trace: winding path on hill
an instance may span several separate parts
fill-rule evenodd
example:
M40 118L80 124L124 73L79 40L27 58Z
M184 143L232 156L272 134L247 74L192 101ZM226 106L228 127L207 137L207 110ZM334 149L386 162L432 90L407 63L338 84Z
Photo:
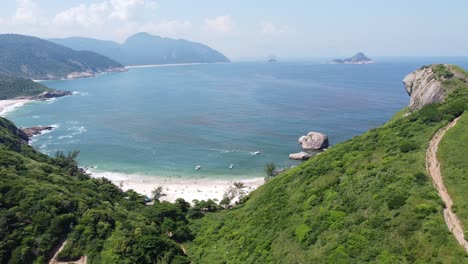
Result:
M445 127L439 130L430 141L429 146L426 153L426 168L432 179L433 184L436 188L441 198L445 204L444 213L444 218L450 232L452 232L459 244L468 252L468 243L464 237L464 233L462 225L456 214L452 211L453 201L444 185L439 162L437 159L437 153L439 144L445 134L450 128L454 127L460 118L458 117Z
M75 261L68 261L62 262L58 260L58 256L59 254L64 248L67 242L66 240L65 240L56 251L53 257L49 262L49 264L87 264L87 258L86 256L82 256L79 260Z

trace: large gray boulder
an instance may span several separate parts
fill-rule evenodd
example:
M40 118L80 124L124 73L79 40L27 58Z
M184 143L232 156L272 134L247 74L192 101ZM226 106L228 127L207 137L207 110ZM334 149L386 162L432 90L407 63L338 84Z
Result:
M312 155L306 152L298 152L300 153L295 153L289 154L289 159L298 160L308 160L311 156L312 158Z
M436 67L440 67L442 66L431 65L422 68L406 76L403 81L405 87L408 94L411 98L409 107L411 111L420 109L424 106L428 104L442 102L446 96L446 92L443 87L442 82L445 78L443 76L439 76L435 73L434 68ZM448 65L442 65L449 71L451 71L451 67Z
M307 150L318 150L322 149L327 148L329 144L328 141L328 136L324 134L317 132L310 132L305 136L303 136L299 138L298 142L302 147L302 149Z

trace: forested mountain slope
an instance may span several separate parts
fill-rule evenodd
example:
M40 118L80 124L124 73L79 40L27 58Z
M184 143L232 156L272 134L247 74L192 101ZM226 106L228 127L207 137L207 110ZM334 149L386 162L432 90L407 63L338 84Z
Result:
M14 34L0 34L0 74L31 79L43 79L41 80L85 77L89 77L100 73L112 71L124 71L123 65L102 55L89 51L76 51L67 47L53 43L49 41L34 37Z

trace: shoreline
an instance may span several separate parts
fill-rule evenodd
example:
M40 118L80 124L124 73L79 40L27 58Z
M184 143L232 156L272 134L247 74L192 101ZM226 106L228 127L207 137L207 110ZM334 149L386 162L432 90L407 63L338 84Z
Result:
M263 178L238 177L230 179L218 178L175 178L160 176L154 176L135 174L130 174L111 172L101 172L88 169L86 173L90 174L92 178L106 178L125 191L132 189L138 193L150 197L152 196L151 191L160 186L163 187L163 193L167 195L163 197L159 200L173 202L178 198L182 198L191 204L193 200L202 200L215 199L221 201L226 190L233 185L234 182L243 182L246 187L244 190L246 195L265 183ZM0 100L0 117L6 117L7 114L18 109L28 103L34 102L36 100L24 99L9 99L5 100ZM51 131L45 131L40 134L44 134Z
M7 114L26 104L34 101L35 100L25 99L7 99L5 100L0 100L0 115L1 117L5 117L6 115Z
M243 182L246 186L245 190L247 194L256 189L264 183L264 178L238 178L234 179L204 178L175 178L156 176L150 176L135 174L129 174L113 172L99 172L88 168L86 171L93 178L106 178L125 191L132 189L138 193L151 197L151 191L160 186L163 187L163 193L167 195L163 197L159 200L173 202L178 198L182 198L191 204L194 199L198 200L217 199L219 202L223 197L224 192L235 182Z
M128 69L141 68L145 68L160 67L164 67L183 66L197 65L208 64L213 64L228 63L226 62L211 62L213 63L208 62L204 63L205 62L201 62L197 63L184 63L166 64L157 64L139 65L132 65L126 66L124 67Z

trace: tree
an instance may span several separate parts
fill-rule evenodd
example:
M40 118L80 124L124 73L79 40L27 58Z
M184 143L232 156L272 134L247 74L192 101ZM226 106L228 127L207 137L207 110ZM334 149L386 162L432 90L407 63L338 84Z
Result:
M152 192L152 195L154 200L158 200L162 197L167 196L164 192L163 194L163 187L161 186L156 187Z
M267 163L264 169L264 170L267 175L268 176L264 179L267 181L273 177L276 176L276 164L272 162L271 163Z

